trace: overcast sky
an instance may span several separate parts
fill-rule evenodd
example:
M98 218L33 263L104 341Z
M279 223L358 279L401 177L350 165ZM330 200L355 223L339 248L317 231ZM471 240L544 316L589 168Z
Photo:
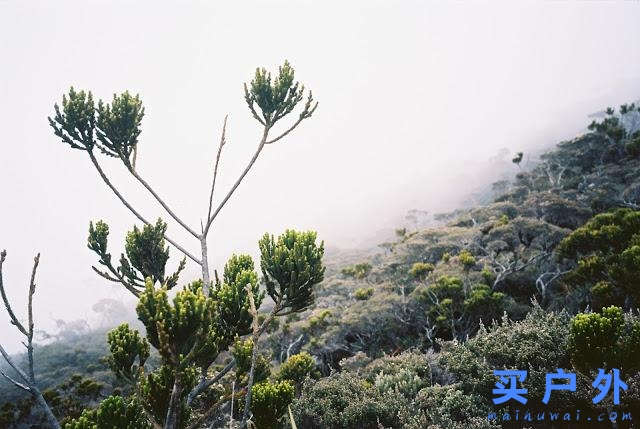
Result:
M96 98L110 99L113 93L128 90L141 95L146 108L137 169L194 229L206 213L209 182L223 118L229 113L228 142L223 155L218 197L232 184L259 142L260 129L244 105L242 83L250 79L257 65L273 69L287 58L296 69L296 77L311 89L320 104L316 114L282 142L268 147L214 225L209 244L212 265L219 267L233 250L255 253L257 239L265 232L278 233L287 228L316 229L329 246L349 247L378 230L389 226L408 209L437 209L455 206L465 192L486 181L480 174L482 164L504 147L513 151L549 144L580 132L590 112L640 97L640 2L480 2L372 1L154 2L87 1L29 2L0 0L0 246L9 252L4 268L6 288L19 313L23 314L30 266L36 250L42 253L35 306L38 326L49 329L56 318L91 317L91 305L102 297L126 297L120 288L108 285L90 271L95 256L85 247L89 220L103 219L111 225L111 253L119 255L125 233L135 220L102 183L83 152L72 150L54 137L46 119L69 86L91 90ZM103 161L120 190L150 219L165 215L114 161ZM0 341L11 350L18 350L18 337L7 323L0 325ZM171 223L170 232L196 253L197 243ZM189 275L197 274L196 266L189 266Z

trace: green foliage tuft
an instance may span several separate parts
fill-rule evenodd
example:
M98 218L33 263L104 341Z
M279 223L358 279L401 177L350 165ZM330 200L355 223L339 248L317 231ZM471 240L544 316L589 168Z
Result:
M116 375L132 381L136 378L138 369L143 367L150 354L150 348L149 344L145 338L141 337L138 331L130 329L128 324L125 323L112 330L108 334L107 339L110 349L110 355L108 359L109 366ZM137 357L138 365L134 365Z
M97 137L101 144L100 148L102 152L110 156L120 158L128 168L134 168L131 163L135 163L134 154L141 131L140 125L144 114L144 108L138 95L134 96L130 95L128 91L118 95L114 94L111 104L105 103L100 100L98 104L96 125L97 125L96 133Z
M232 354L236 362L237 374L240 378L244 377L250 372L253 349L253 343L252 339L248 339L244 340L236 340L232 349ZM258 383L267 379L271 374L270 360L263 354L259 354L256 361L256 365L254 369L254 382Z
M283 309L287 309L291 312L301 312L313 303L313 286L323 281L325 268L322 263L322 259L324 252L324 243L316 244L316 233L312 231L306 232L299 232L292 230L287 230L276 240L267 234L258 242L261 254L261 267L268 294Z
M279 428L279 420L283 417L294 397L294 389L289 381L285 380L284 381L272 382L267 381L255 384L252 388L252 396L251 409L255 423L258 428L271 429L275 429Z
M255 119L264 125L270 127L285 116L292 112L295 107L302 101L304 93L304 86L294 81L294 70L287 60L279 69L278 75L272 80L271 74L263 68L256 69L255 75L249 86L245 85L245 100ZM309 92L305 105L299 116L299 121L311 117L317 107L317 103L314 104L312 93ZM256 105L261 112L256 111Z
M282 364L277 375L277 379L282 380L289 380L294 385L298 385L302 383L306 377L314 374L316 366L315 361L311 355L306 352L302 352L291 356L284 362Z
M152 427L146 418L139 405L133 400L126 399L119 396L110 396L101 402L96 410L85 410L79 418L73 420L65 425L63 429L151 429Z

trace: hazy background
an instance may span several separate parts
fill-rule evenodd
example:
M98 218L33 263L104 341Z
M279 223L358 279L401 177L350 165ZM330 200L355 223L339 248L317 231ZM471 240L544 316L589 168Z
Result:
M316 114L286 140L268 147L214 225L209 244L212 265L220 267L232 251L256 252L256 241L265 231L280 233L284 228L317 229L328 246L351 247L362 244L379 230L393 227L408 209L445 210L461 204L471 191L491 181L496 172L490 161L503 147L515 151L548 145L581 132L591 111L637 99L640 94L640 2L475 2L455 3L402 1L314 2L294 0L254 2L231 6L213 2L0 1L0 247L9 251L4 269L6 287L17 311L23 315L28 278L34 252L42 252L35 306L38 326L50 330L55 319L92 318L91 306L101 297L128 298L121 288L109 285L90 271L96 257L85 247L89 220L104 219L111 225L111 253L119 256L124 235L135 220L102 183L83 152L72 150L54 137L45 119L70 86L92 90L96 98L110 99L113 92L127 90L140 93L146 107L138 161L139 171L185 220L196 229L205 215L212 165L224 115L230 114L217 197L223 196L257 146L260 129L244 105L242 83L249 80L256 66L275 67L289 58L298 76L321 102ZM103 160L118 187L148 218L167 217L115 161ZM11 350L18 350L18 336L1 315L0 342ZM195 253L198 244L171 223L170 232ZM197 275L197 267L190 263L189 274Z

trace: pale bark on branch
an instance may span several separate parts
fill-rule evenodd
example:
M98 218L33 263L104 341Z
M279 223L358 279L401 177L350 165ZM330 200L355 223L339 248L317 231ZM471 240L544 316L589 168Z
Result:
M102 169L92 151L87 151L94 166L103 180L121 202L141 221L146 225L150 225L150 222L148 221L134 208L128 202L111 182ZM201 266L202 261L193 255L175 241L165 234L164 236L167 241L174 246L186 256Z
M28 329L20 322L13 311L6 295L2 269L6 256L6 251L3 250L0 254L0 292L5 307L10 317L12 323L26 338L26 343L23 343L27 349L28 367L26 372L16 365L16 364L6 351L2 345L0 345L0 353L9 366L16 372L22 381L18 381L12 378L2 371L1 375L17 387L27 391L41 408L50 427L54 429L59 429L60 426L51 409L45 400L41 392L36 383L34 368L33 351L33 337L34 333L33 310L33 297L36 288L35 279L40 256L39 252L34 259L34 263L31 274L28 292Z

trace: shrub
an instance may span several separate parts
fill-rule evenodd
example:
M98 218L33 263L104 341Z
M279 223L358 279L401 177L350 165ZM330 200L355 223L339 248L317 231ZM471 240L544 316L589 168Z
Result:
M429 263L419 262L414 263L409 271L409 275L419 280L424 280L430 273L434 271L435 267L433 264Z
M253 350L253 343L252 339L248 339L244 340L237 340L234 344L232 351L232 354L235 359L237 368L236 373L239 378L246 378L250 370ZM271 374L270 360L263 354L259 354L256 361L256 365L254 369L254 381L258 383L267 379Z
M640 136L639 136L634 139L630 141L625 145L625 149L628 155L634 158L640 157Z
M267 381L256 384L252 387L252 395L251 410L253 414L253 420L258 428L271 429L279 428L278 421L284 414L294 397L294 388L287 380L278 382L271 382Z
M295 385L301 384L307 376L311 376L315 371L316 366L314 358L306 352L301 353L290 356L281 366L277 376L278 380L288 380Z
M353 277L357 279L363 279L368 276L372 268L371 264L364 262L366 263L361 263L346 267L341 270L341 273L345 276L349 277Z
M100 403L99 407L95 410L85 410L79 418L73 420L65 425L65 429L151 429L151 425L147 421L145 416L140 407L133 401L117 396L111 396Z
M424 388L419 393L416 401L420 411L425 415L427 423L423 427L443 429L480 429L500 427L499 425L488 421L487 416L491 409L485 401L480 396L473 394L466 394L455 385L448 385L442 386L436 383L436 385Z
M631 314L625 315L621 308L612 306L603 309L601 313L582 313L577 315L571 320L569 332L569 349L572 361L575 367L587 373L598 368L619 368L629 371L640 371L640 318Z
M458 259L463 266L465 270L468 270L474 266L475 266L476 262L476 258L469 251L465 249L460 252L458 256Z
M311 330L328 325L328 319L332 314L331 310L325 309L309 317L308 322L308 328Z
M304 383L301 396L295 400L292 407L297 424L306 429L339 429L344 428L379 429L379 423L387 427L401 427L400 422L397 416L398 411L403 404L401 398L391 395L383 395L369 382L351 373L343 372L333 374L316 382L308 381Z
M354 297L358 300L366 300L370 298L373 294L375 290L371 287L367 288L360 288L356 289L354 293Z
M559 256L575 261L578 265L565 277L568 283L579 288L589 288L590 300L593 308L597 310L609 305L636 307L640 302L640 252L640 211L624 208L600 214L562 240L558 247Z
M461 279L451 276L441 276L436 283L416 292L417 299L426 306L427 327L433 329L436 337L444 339L456 339L464 340L478 329L480 320L490 321L498 317L503 313L505 305L505 294L492 291L489 286L481 284L472 286L468 293Z
M539 402L544 395L546 372L554 372L558 368L570 368L568 341L570 317L564 312L558 313L544 311L537 303L523 321L514 322L505 317L489 329L481 327L476 336L464 343L452 342L442 344L441 364L455 376L465 394L480 394L488 401L492 399L491 392L496 380L493 369L528 369L527 382L529 405L535 401ZM554 396L560 400L562 395Z

